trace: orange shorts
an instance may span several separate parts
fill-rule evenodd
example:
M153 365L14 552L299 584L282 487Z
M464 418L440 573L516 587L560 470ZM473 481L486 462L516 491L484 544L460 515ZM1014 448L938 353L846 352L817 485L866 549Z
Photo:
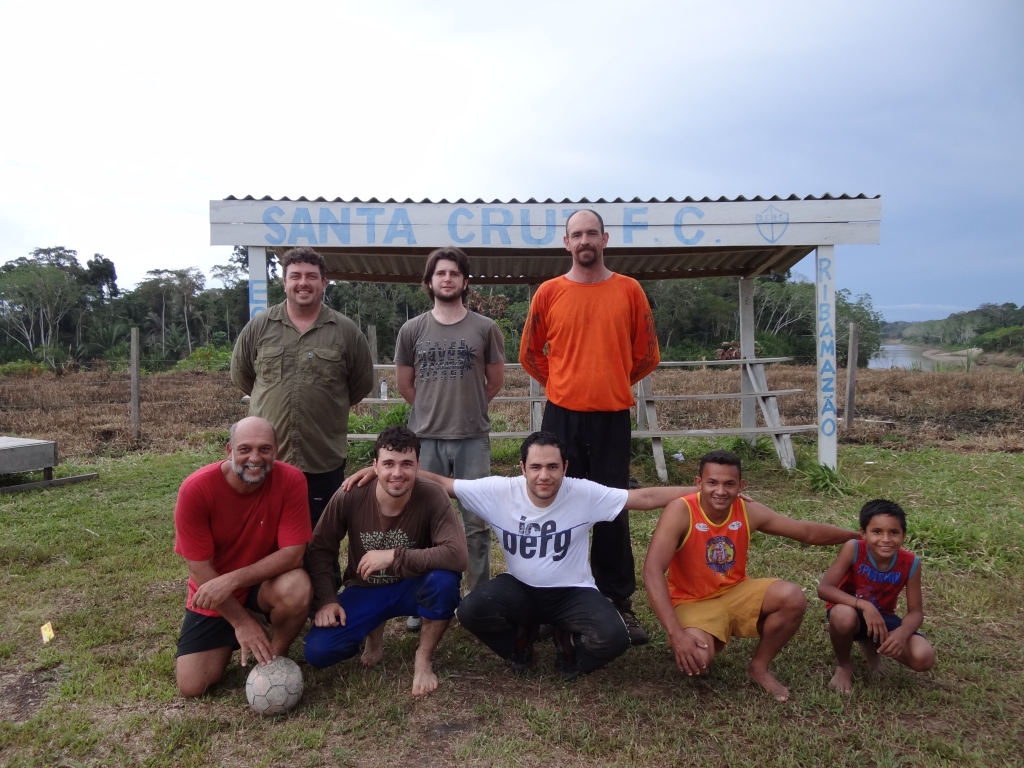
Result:
M673 607L682 628L694 627L709 633L724 644L728 642L729 637L758 637L757 626L765 593L776 578L745 579L718 596L699 601L682 603Z

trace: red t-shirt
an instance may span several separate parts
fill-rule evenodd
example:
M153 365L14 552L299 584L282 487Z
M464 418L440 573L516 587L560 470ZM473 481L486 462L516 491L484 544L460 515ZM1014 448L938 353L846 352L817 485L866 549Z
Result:
M176 530L175 552L188 560L209 561L219 575L248 566L285 547L307 544L312 538L306 478L299 469L277 460L259 490L251 495L243 495L234 490L222 473L220 461L203 467L185 479L180 488L174 513ZM215 610L193 608L192 599L199 586L189 578L187 608L203 615L220 616ZM246 598L250 587L244 587L233 593L242 604Z

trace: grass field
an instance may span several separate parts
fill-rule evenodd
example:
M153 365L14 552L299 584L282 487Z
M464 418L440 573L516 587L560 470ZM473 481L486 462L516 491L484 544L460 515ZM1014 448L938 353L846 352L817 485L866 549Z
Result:
M322 672L304 665L300 638L290 652L303 668L307 688L300 707L284 719L260 719L244 702L244 671L233 662L223 683L199 700L182 701L173 684L173 650L184 608L186 567L173 552L173 502L182 477L218 456L212 446L163 455L137 453L89 461L99 481L0 498L0 766L147 765L331 766L342 765L707 765L1020 765L1024 754L1024 455L845 444L839 451L844 472L856 486L854 495L835 499L814 493L799 476L786 476L771 456L747 463L752 495L786 514L850 526L862 501L880 495L902 502L910 517L908 545L924 558L925 632L938 651L937 667L925 676L894 668L886 677L866 682L862 659L855 657L856 691L848 698L826 688L833 669L822 604L813 594L835 548L812 548L755 534L750 573L785 577L805 587L811 604L801 630L775 663L775 674L793 690L790 703L779 705L743 677L753 641L730 642L707 681L689 680L677 671L641 589L636 611L654 639L576 684L563 684L551 667L554 650L542 645L537 671L525 679L511 678L498 659L456 625L443 640L435 660L441 688L423 701L409 695L415 640L397 620L388 626L383 665L367 672L354 660ZM689 482L706 441L673 443L688 459L671 467L673 482ZM632 514L638 571L658 513ZM511 472L514 445L495 445L496 470ZM633 472L645 483L656 482L649 463L640 460ZM802 467L811 465L814 446L797 441ZM57 638L43 646L38 628L52 621ZM60 474L74 474L86 466L63 465ZM497 548L493 567L503 569Z

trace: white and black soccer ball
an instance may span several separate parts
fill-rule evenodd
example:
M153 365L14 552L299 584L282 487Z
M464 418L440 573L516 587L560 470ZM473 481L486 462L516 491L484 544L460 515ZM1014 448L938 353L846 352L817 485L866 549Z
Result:
M267 665L256 665L249 674L246 684L246 697L253 709L262 715L276 715L284 713L295 707L300 700L303 690L303 680L301 672L297 664L289 658L280 655Z

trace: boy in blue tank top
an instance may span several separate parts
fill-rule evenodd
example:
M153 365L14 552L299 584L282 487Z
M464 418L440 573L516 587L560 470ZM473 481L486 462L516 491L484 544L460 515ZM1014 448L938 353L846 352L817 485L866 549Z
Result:
M887 656L918 672L930 671L935 662L935 650L918 631L924 620L919 557L901 547L906 534L906 520L904 510L893 502L878 499L869 502L860 510L859 519L863 541L851 540L843 545L835 561L825 574L817 590L818 596L826 601L830 637L837 659L837 667L829 685L845 694L852 691L851 650L854 640L860 644L865 654L869 671L873 673L881 670L882 656ZM895 613L899 594L906 588L907 611L902 620Z

